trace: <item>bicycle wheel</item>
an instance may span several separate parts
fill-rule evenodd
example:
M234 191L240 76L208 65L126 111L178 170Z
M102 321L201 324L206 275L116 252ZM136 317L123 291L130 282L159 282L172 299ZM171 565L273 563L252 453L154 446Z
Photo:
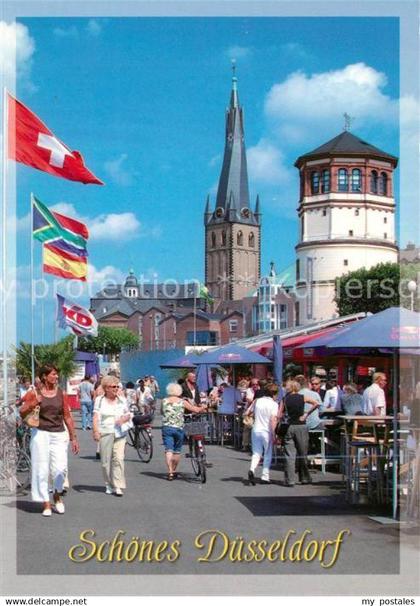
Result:
M206 458L204 450L202 445L196 440L195 447L195 451L193 469L196 465L196 476L200 478L202 484L206 483L207 476L206 475Z
M25 490L30 487L31 481L31 460L27 453L23 450L19 450L17 457L16 466L16 491Z
M200 454L197 446L197 442L195 440L193 449L190 449L190 457L193 470L195 475L198 476L200 475L200 469L199 458Z
M137 439L136 448L139 459L146 463L150 462L153 455L153 440L151 435L146 428L140 427L139 432Z
M136 427L134 427L128 430L127 441L128 445L132 447L136 447Z

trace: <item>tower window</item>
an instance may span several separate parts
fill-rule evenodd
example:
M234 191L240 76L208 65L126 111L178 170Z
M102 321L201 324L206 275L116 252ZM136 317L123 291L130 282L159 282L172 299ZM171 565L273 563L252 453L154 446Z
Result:
M384 239L387 239L387 232L385 232L384 235Z
M352 170L351 183L351 191L354 192L361 192L362 183L362 179L361 170L359 169L354 169Z
M354 234L353 230L349 230L349 236L351 236L351 238Z
M320 180L320 176L318 172L317 173L316 171L311 173L311 193L314 194L320 193L319 192Z
M300 278L300 261L298 258L296 261L296 280L298 281Z
M322 178L321 185L322 193L328 193L330 190L330 171L328 170L323 170L322 174Z
M384 217L384 224L387 224L387 217Z
M359 209L356 209L355 212L355 216L359 216L360 212L359 214Z
M380 175L379 184L379 194L382 195L386 196L387 194L387 174L384 172L383 171Z
M212 248L215 248L216 246L216 235L213 231L211 234L211 244Z
M242 246L243 244L243 235L242 231L239 231L237 234L237 244L238 246Z
M377 194L378 192L378 175L377 171L372 171L371 174L370 187L371 193Z
M327 215L327 211L328 210L324 209L322 211L322 216L326 216Z
M343 266L348 266L348 259L344 259L343 264L345 265Z
M255 237L253 232L252 231L249 235L248 239L248 243L249 247L254 248L255 246Z
M347 169L343 168L340 168L338 172L338 191L345 192L343 191L348 191L348 173Z
M222 246L225 246L226 244L226 232L224 231L222 231L221 238L221 242Z

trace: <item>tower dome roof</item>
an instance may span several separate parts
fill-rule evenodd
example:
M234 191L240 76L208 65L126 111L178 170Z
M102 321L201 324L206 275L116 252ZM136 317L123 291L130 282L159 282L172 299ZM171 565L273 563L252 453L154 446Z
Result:
M129 274L126 279L125 282L124 286L127 287L134 287L138 286L138 281L134 274L134 271L131 269L129 272Z
M295 162L295 166L299 168L307 160L327 157L346 156L356 156L354 157L367 156L391 161L396 168L398 162L398 158L385 152L361 139L348 131L344 131L337 136L315 149L299 157Z

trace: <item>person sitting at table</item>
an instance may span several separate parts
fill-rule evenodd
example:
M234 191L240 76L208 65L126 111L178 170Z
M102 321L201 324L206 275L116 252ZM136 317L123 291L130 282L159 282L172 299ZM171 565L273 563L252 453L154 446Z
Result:
M343 386L342 405L343 411L345 415L362 415L363 403L363 399L362 395L357 392L357 386L353 383L349 383Z
M363 391L363 407L362 411L364 415L371 416L386 416L386 402L384 389L387 383L387 379L385 374L381 372L377 372L373 374L372 380L372 384Z
M328 383L326 392L323 401L322 413L332 413L341 412L342 408L341 403L341 390L338 385L336 379L331 379Z

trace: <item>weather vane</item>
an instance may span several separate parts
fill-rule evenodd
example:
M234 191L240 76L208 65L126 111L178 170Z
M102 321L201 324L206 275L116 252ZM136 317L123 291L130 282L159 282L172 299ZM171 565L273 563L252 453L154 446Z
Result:
M351 125L355 118L350 116L346 111L343 115L345 121L344 124L344 130L346 131L350 131Z
M233 76L235 76L236 68L236 59L232 58L234 59L231 59L232 68Z

